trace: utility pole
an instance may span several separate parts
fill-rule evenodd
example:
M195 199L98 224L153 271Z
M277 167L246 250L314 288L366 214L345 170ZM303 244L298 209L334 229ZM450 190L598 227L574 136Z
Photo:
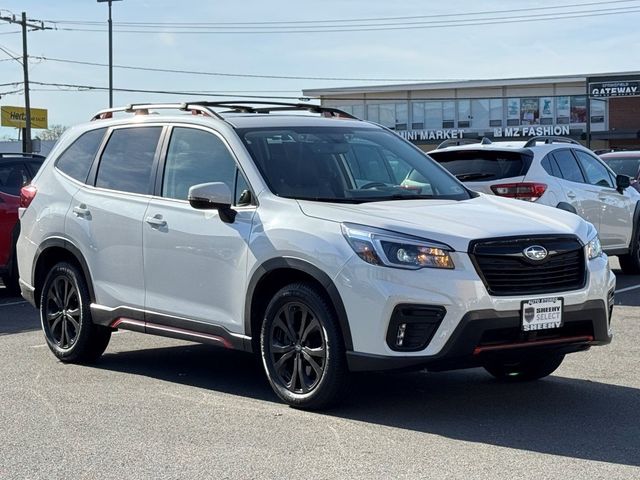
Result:
M113 36L112 31L112 2L120 0L97 0L98 3L108 3L108 33L109 69L109 108L113 108L113 51L112 40Z
M16 20L15 16L9 17L0 17L0 20L6 21L13 24L19 24L22 28L22 33L23 53L22 60L24 80L25 110L25 125L22 138L23 147L23 151L27 153L32 153L31 132L30 92L29 84L28 65L27 30L27 28L34 30L45 30L43 22L37 23L33 23L33 21L27 21L26 12L22 12L21 20Z

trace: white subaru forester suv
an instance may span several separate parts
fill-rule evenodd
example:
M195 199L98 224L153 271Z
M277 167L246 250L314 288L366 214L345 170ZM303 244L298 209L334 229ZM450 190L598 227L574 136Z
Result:
M593 226L577 216L558 209L471 192L437 163L394 133L331 108L303 105L203 102L187 104L136 105L99 112L90 123L69 130L51 152L32 184L23 188L18 258L22 295L40 310L44 336L53 353L64 362L91 362L104 352L114 329L127 329L259 353L273 391L285 402L300 408L323 408L336 401L349 383L349 371L426 368L432 371L482 366L499 379L537 379L551 374L568 354L611 342L610 323L615 282ZM181 111L176 114L157 115L169 107Z

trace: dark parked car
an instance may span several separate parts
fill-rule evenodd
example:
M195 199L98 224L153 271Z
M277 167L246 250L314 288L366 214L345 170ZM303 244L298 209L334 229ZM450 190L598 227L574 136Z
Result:
M631 184L636 190L640 191L640 151L620 151L618 152L614 152L601 154L600 157L616 174L628 175L631 179Z
M0 276L4 284L11 293L19 293L17 264L15 257L15 247L19 232L18 213L20 202L20 188L29 183L42 164L45 157L37 154L11 153L0 153Z

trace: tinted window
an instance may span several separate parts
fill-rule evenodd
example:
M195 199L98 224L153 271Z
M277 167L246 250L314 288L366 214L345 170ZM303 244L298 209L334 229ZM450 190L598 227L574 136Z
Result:
M483 150L462 150L454 151L430 152L431 156L461 181L483 181L521 176L525 174L530 164L530 156L523 153L518 152Z
M569 150L558 150L553 153L553 157L554 157L560 170L562 178L575 182L583 182L585 181L579 166L575 158Z
M589 184L613 188L613 184L611 182L611 178L606 167L593 157L585 152L576 150L574 152L578 158L587 178Z
M559 170L559 168L555 160L551 155L547 155L542 161L541 164L545 171L550 175L561 178L562 176Z
M187 200L189 187L197 184L213 182L222 182L228 185L230 190L234 192L235 185L236 165L232 155L220 138L213 134L202 130L187 128L174 128L172 134L166 159L162 193L163 197Z
M102 142L106 129L102 128L84 133L59 157L56 163L57 168L71 177L81 182L85 182L90 169L99 148Z
M237 130L261 173L272 192L283 197L323 201L358 203L401 199L444 198L464 200L470 198L468 191L430 158L396 135L377 128L353 128L345 126L329 127L312 127L293 126L274 129L262 128ZM415 178L401 178L404 172L416 172Z
M22 163L0 163L0 192L7 194L16 196L20 195L20 189L30 181L30 176L25 165Z
M96 187L134 193L147 194L151 192L153 163L159 137L163 127L138 127L114 130L102 154L96 179Z

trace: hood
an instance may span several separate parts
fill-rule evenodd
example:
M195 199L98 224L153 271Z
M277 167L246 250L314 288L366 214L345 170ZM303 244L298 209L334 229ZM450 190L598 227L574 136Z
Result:
M467 251L469 242L478 239L501 237L535 235L574 234L586 244L591 225L576 215L562 210L533 203L480 194L478 197L464 201L444 200L407 200L352 204L325 203L299 200L300 208L305 215L337 222L347 222L375 227L407 234L447 244L458 251Z

